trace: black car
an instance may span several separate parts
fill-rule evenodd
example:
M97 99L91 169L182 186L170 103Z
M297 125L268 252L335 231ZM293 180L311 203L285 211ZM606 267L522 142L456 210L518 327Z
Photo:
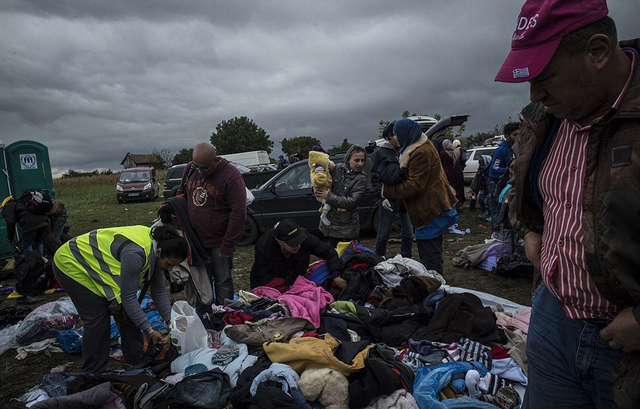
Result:
M252 245L262 233L270 229L279 221L286 218L290 218L294 220L301 226L312 232L318 232L321 204L313 194L310 178L310 171L307 160L301 160L290 165L268 181L259 188L252 191L255 197L254 201L248 207L247 222L239 246ZM378 206L379 200L376 196L371 185L369 171L371 163L368 157L363 171L367 176L367 188L358 207L362 231L366 229L377 228L378 222ZM336 163L343 163L344 153L330 157Z
M249 168L243 165L233 162L229 162L233 165L240 171L246 186L250 189L258 187L280 171L266 168L259 169L258 167L254 168ZM184 170L187 164L180 164L170 167L167 171L164 182L164 190L163 195L165 199L175 196L178 190Z

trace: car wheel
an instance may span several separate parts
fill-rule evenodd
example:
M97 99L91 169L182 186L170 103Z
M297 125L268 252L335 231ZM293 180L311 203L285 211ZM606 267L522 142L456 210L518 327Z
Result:
M248 246L253 244L257 239L259 234L259 230L257 224L251 215L247 215L244 230L241 237L240 241L238 242L238 246Z
M391 229L390 238L398 238L402 237L402 228L399 216L400 215L396 213ZM376 209L373 215L372 224L376 233L378 233L379 225L379 211L380 210Z

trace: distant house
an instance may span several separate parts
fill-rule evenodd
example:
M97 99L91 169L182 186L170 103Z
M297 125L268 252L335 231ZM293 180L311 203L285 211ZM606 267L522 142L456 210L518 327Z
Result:
M125 169L129 168L138 167L152 167L156 169L163 169L165 166L163 159L159 155L155 154L135 154L127 153L122 162L121 163Z

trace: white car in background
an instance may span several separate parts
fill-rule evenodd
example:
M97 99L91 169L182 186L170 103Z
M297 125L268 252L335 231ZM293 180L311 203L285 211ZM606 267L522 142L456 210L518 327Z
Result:
M465 167L463 173L465 183L471 183L476 173L479 166L478 159L483 155L487 155L492 156L494 151L497 149L498 145L492 145L476 147L471 148L467 150L467 159Z

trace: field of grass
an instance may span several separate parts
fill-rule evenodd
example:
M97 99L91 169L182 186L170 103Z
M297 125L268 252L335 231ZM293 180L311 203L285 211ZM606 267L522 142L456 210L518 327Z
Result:
M70 233L74 236L82 234L98 228L132 225L151 225L157 214L157 210L163 200L161 191L157 200L150 202L130 202L119 204L116 199L116 182L118 174L105 175L83 178L54 180L54 185L57 199L63 202L67 208L69 215L67 225L71 227ZM163 173L159 178L159 181L164 179Z
M101 175L87 178L65 179L54 180L54 185L57 199L63 202L67 208L69 215L67 224L70 228L70 234L74 236L80 235L99 228L133 225L141 225L150 226L157 217L157 210L163 202L162 189L157 200L149 202L130 202L119 204L116 199L116 192L115 188L118 175ZM235 290L249 290L249 275L254 257L254 250L253 246L237 248L233 258L234 267L233 271ZM158 175L160 181L164 180L164 173Z

